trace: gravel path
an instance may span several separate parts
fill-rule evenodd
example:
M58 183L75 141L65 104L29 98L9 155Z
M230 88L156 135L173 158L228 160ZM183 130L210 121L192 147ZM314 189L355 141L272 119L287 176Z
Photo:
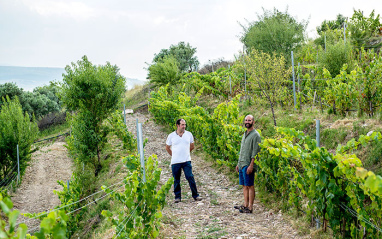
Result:
M169 238L285 238L309 238L309 236L300 236L283 217L282 212L274 212L264 207L256 199L255 201L253 214L242 214L232 206L242 204L242 191L241 187L229 181L228 177L214 169L210 163L202 159L196 151L191 154L193 170L199 193L204 200L196 203L192 198L188 184L183 173L181 178L182 186L182 202L174 204L173 188L168 197L168 203L163 212L163 228L161 232L162 237ZM163 171L161 180L164 182L171 177L170 158L165 149L165 141L168 135L162 131L160 126L156 125L147 115L137 113L127 116L127 125L130 131L136 133L136 119L138 118L142 126L144 137L148 139L145 149L146 156L154 154L158 156L159 164ZM198 149L198 144L196 141L196 149Z

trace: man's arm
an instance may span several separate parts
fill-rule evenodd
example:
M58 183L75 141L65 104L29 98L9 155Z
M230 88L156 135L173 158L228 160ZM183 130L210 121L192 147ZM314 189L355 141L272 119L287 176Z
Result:
M190 143L190 152L195 148L194 143Z
M171 147L170 145L166 145L166 150L170 156L172 156L172 152Z

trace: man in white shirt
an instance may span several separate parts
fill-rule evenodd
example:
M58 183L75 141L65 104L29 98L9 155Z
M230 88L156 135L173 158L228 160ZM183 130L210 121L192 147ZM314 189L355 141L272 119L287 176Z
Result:
M181 200L181 191L180 180L181 174L182 168L189 183L190 188L192 192L192 196L196 202L202 200L198 193L192 170L190 153L194 148L194 140L193 136L191 132L185 130L186 126L186 121L183 119L178 119L176 123L177 130L168 135L166 142L166 148L167 152L171 155L171 162L172 172L174 179L174 185L175 203L179 203Z

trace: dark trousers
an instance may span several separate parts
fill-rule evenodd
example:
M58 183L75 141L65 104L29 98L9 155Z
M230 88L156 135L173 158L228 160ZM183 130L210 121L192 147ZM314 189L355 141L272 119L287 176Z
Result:
M190 188L192 192L192 196L194 199L198 197L199 196L194 178L192 171L191 161L187 161L187 162L175 164L172 165L172 172L174 179L174 190L175 198L181 198L181 188L180 183L181 173L182 169L183 169L185 176L189 183Z

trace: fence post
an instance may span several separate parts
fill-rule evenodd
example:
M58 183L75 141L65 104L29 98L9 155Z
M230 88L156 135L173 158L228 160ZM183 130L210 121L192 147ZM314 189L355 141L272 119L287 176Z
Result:
M17 157L18 171L17 182L19 185L20 179L20 170L19 155L19 145L17 145Z
M300 62L298 62L298 77L297 75L298 83L298 92L300 92L300 78L299 74L300 70Z
M125 107L125 103L124 106L124 121L126 127L126 118Z
M325 52L326 54L326 32L324 38L324 40Z
M231 76L229 76L229 80L230 90L230 95L232 95L232 91L231 80ZM230 65L228 65L228 69L230 70Z
M316 119L316 135L317 147L320 147L320 120L318 119Z
M144 184L146 182L145 171L144 153L143 146L143 140L142 129L142 125L140 122L138 125L138 132L140 140L139 141L139 153L140 157L141 165L143 172L143 180Z
M67 180L67 187L69 193L70 185L70 180Z
M148 89L148 106L150 106L150 86Z
M293 83L293 88L294 104L294 110L296 110L296 94L295 83L295 79L294 66L294 62L293 51L291 51L292 67Z
M344 44L346 44L346 24L344 21Z
M139 131L138 127L139 129L138 117L136 120L136 125L137 135L136 133L137 141L137 151L139 154L139 142L140 138L139 135Z

